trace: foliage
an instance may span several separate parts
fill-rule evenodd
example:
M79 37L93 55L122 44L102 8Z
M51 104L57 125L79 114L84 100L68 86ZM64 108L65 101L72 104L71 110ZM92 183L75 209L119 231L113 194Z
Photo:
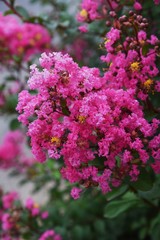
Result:
M114 240L120 239L160 240L159 224L160 220L159 208L160 204L160 127L160 108L159 104L160 92L159 72L160 40L159 20L160 8L160 0L139 1L129 0L102 1L90 0L76 1L76 6L69 0L30 0L30 7L35 3L48 7L48 12L44 12L40 15L34 15L14 0L1 0L0 4L5 4L7 9L4 13L0 13L0 62L2 75L0 85L0 114L9 118L9 131L4 138L0 146L0 166L2 170L11 169L10 177L21 176L21 185L25 188L26 183L31 182L34 187L33 193L39 192L43 188L47 189L48 199L46 203L42 208L30 198L23 204L16 192L4 193L1 189L0 198L0 236L1 240L20 239L48 239L83 240L87 239Z

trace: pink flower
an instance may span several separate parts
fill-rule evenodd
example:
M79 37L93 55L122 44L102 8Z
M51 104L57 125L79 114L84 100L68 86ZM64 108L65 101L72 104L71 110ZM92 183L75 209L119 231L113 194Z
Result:
M8 230L12 229L14 225L14 223L12 221L11 217L8 213L4 213L2 217L2 229L7 231Z
M7 53L6 51L5 52L1 51L1 55L4 54L10 58L11 59L13 55L16 55L23 59L24 61L29 59L33 54L37 53L42 52L48 48L50 44L51 40L49 33L45 28L38 24L26 23L22 23L14 16L3 16L1 13L0 17L0 21L1 43L4 48L5 49L7 49ZM5 28L3 27L4 25L5 23ZM7 60L10 61L12 60Z
M83 33L89 32L88 31L88 27L85 25L81 25L83 26L79 26L78 29Z
M54 240L62 240L62 239L60 235L55 233L54 230L48 230L42 234L39 239L40 240L47 240L48 238Z
M15 200L18 200L18 193L16 192L11 192L9 193L4 195L2 198L3 207L6 209L11 208L11 207Z
M142 10L142 5L140 3L136 1L133 6L135 9L135 10L139 11Z
M40 214L40 210L39 205L32 200L32 198L28 198L26 201L25 207L30 211L32 216L36 216Z
M25 171L26 167L29 166L33 165L35 161L33 157L28 153L28 155L24 152L25 138L24 134L19 130L15 130L17 131L9 131L5 136L3 140L3 142L0 146L0 167L3 168L12 168L16 167L17 170L21 171Z
M141 62L139 62L139 55L136 50L129 50L126 55L123 51L115 52L109 52L102 58L109 66L109 68L102 77L98 68L79 67L68 54L56 53L42 54L40 61L42 69L38 69L36 65L32 66L30 79L28 81L30 89L36 89L37 93L33 96L27 91L23 91L19 96L19 102L17 108L20 114L19 118L28 128L28 134L31 138L32 151L38 161L45 161L47 156L56 159L63 158L63 166L61 170L62 176L70 182L82 184L83 187L87 187L99 186L103 193L109 192L112 184L118 186L127 175L131 176L131 180L136 180L140 172L134 166L134 159L137 154L141 166L149 164L150 150L149 142L153 139L159 122L155 120L151 123L144 118L143 108L139 102L137 96L145 101L148 92L155 89L152 78L156 76L159 72L155 64L156 56L152 49L146 57L141 54ZM109 41L106 45L107 51L117 41L119 41L121 32L113 27L106 36ZM74 187L71 192L72 197L75 199L79 198L81 192L80 188ZM138 36L140 40L147 40L144 32L140 31ZM153 149L152 155L156 160L159 155L158 151ZM100 170L96 165L96 161L101 165ZM30 123L28 119L34 119Z
M154 0L154 2L156 5L160 4L160 0Z
M73 187L71 191L71 195L74 199L78 199L80 196L81 191L83 190L76 187Z
M48 218L48 214L49 215L47 211L41 213L41 218L44 219Z

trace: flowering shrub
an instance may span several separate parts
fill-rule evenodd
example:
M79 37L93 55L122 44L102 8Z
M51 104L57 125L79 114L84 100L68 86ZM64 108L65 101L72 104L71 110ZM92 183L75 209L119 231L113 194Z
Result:
M136 181L142 167L149 164L150 150L154 151L151 146L150 142L154 137L159 125L159 120L155 118L150 124L145 118L143 112L144 106L137 101L139 99L147 103L149 92L159 91L159 82L152 80L159 72L155 64L156 56L156 52L151 49L145 54L143 54L143 48L146 42L150 48L155 45L159 41L153 34L150 41L146 39L146 33L141 30L129 38L129 36L120 47L118 43L123 32L123 26L128 21L129 24L132 19L133 13L129 12L131 17L124 16L119 19L122 31L116 28L112 28L107 34L105 44L107 55L102 57L102 60L110 64L109 68L101 78L99 69L85 67L79 68L77 64L67 55L63 55L59 53L42 54L40 59L41 71L34 64L31 68L31 76L28 83L31 90L38 90L38 95L32 95L25 90L20 93L17 109L21 114L19 120L24 124L28 125L28 134L31 138L32 150L38 161L43 162L46 158L46 150L49 157L58 159L63 156L65 166L61 171L62 175L72 183L78 182L86 187L99 185L103 193L110 191L110 183L114 186L118 186L123 180L125 176L130 175L132 181ZM154 168L159 165L159 153L151 155L155 158L153 164ZM140 23L145 20L140 16L135 14L136 24ZM36 120L29 122L29 119L33 119L33 115L38 117ZM72 196L78 197L79 189L76 195L75 190ZM157 149L159 144L154 147Z
M48 192L48 199L43 211L31 197L26 198L24 205L20 203L18 193L13 191L7 194L1 193L1 203L0 218L1 222L0 239L56 239L76 240L94 239L109 240L126 239L159 240L160 233L159 228L160 220L159 216L160 196L159 192L160 154L160 111L159 100L160 85L159 76L160 36L159 27L160 1L114 0L82 0L79 5L78 13L73 14L72 1L51 1L37 0L31 1L49 5L47 14L37 15L30 14L23 6L17 6L16 1L10 0L2 0L8 10L0 14L0 61L3 72L0 85L0 113L2 117L12 117L9 123L10 130L1 141L0 148L0 169L10 169L12 176L21 175L21 184L32 182L35 193L45 187ZM30 145L34 157L27 153ZM109 220L114 218L114 222Z
M30 198L26 201L25 207L23 207L21 203L17 192L13 192L3 193L3 192L1 188L0 199L0 203L1 207L0 214L0 218L1 222L0 227L0 236L2 240L19 239L27 239L27 236L32 236L32 239L37 239L41 240L48 239L49 236L51 238L49 239L57 240L61 240L61 239L60 235L55 233L53 230L46 230L43 234L42 229L44 229L45 219L48 218L48 212L46 211L42 211L39 205L36 203ZM33 237L32 232L34 232L34 236Z
M99 185L104 193L108 192L110 188L108 183L111 182L115 185L119 184L127 173L131 176L131 180L136 180L140 172L139 167L147 163L149 159L149 149L148 142L155 133L158 127L159 121L153 118L153 123L149 124L145 119L140 105L134 98L134 90L130 89L126 91L122 90L116 90L107 86L103 78L100 78L98 69L90 69L86 67L80 68L73 61L69 56L58 53L53 53L48 56L44 54L40 60L41 66L45 69L39 72L35 65L32 69L31 77L29 81L30 89L39 89L38 95L30 95L26 90L20 93L17 109L21 113L19 120L28 125L29 124L28 135L31 137L32 150L38 161L43 161L47 158L45 152L47 149L49 157L59 159L62 155L66 166L61 170L63 176L72 183L77 182L81 182L85 185L90 186ZM38 118L30 123L27 120L33 116L30 114L35 114ZM99 161L100 168L96 167L95 158Z

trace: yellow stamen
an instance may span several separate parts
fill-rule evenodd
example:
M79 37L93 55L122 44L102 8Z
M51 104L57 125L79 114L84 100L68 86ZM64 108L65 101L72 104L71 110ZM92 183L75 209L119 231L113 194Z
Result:
M83 139L78 139L77 144L80 148L82 148L86 147L87 141Z
M144 83L144 87L148 92L150 90L153 85L154 81L151 79L149 79L145 81Z
M56 137L52 137L51 139L51 143L56 144L54 145L59 146L61 142L60 138Z
M42 38L42 34L41 33L37 33L35 36L36 41L37 40L41 40Z
M34 203L33 207L35 208L39 208L39 205L36 203Z
M138 62L133 62L130 66L130 67L133 72L141 70L140 69L140 63Z
M83 8L80 12L80 16L84 18L87 18L88 16L88 12L84 9Z
M31 46L35 46L35 40L34 39L30 39L30 40L29 42Z
M46 49L50 48L50 44L48 43L46 43L45 46L45 48L48 48Z
M144 46L145 42L144 40L141 40L138 42L142 45L140 46Z
M86 119L86 117L81 115L80 115L78 116L78 120L80 123L84 123Z
M105 44L111 41L110 39L105 38L104 41L105 39L104 44Z
M18 49L17 49L19 54L22 54L24 52L24 48L22 47L18 47Z
M17 39L20 40L21 40L23 36L21 32L20 32L18 33L17 34Z

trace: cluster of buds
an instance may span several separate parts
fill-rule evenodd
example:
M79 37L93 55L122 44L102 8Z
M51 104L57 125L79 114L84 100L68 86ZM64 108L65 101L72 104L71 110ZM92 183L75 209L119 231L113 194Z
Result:
M113 0L115 1L109 0L103 0L99 1L91 0L83 0L81 4L81 10L78 14L77 19L80 23L81 22L87 23L79 27L79 30L83 32L87 32L88 31L87 22L89 24L96 20L105 20L106 24L106 26L111 27L109 26L114 26L115 22L114 20L118 18L119 13L126 12L125 5L126 4L130 6L133 5L133 10L134 10L138 13L140 13L143 8L143 7L141 2L137 0L133 1L132 0L126 1L126 3L123 2L125 1L117 0ZM140 26L143 30L148 25L146 23L142 21ZM156 5L160 4L159 0L153 0ZM126 22L126 27L130 27L131 26L130 22ZM123 17L122 15L121 19L125 19L124 15Z
M148 93L160 92L160 82L154 79L159 75L159 71L156 65L156 57L159 51L160 42L156 36L154 35L147 37L146 29L148 25L147 19L136 13L130 11L128 16L124 15L118 19L116 16L114 27L107 33L105 38L104 47L107 51L107 55L100 58L109 65L105 74L104 77L111 87L118 88L132 88L135 92L136 97L142 100L148 99Z

